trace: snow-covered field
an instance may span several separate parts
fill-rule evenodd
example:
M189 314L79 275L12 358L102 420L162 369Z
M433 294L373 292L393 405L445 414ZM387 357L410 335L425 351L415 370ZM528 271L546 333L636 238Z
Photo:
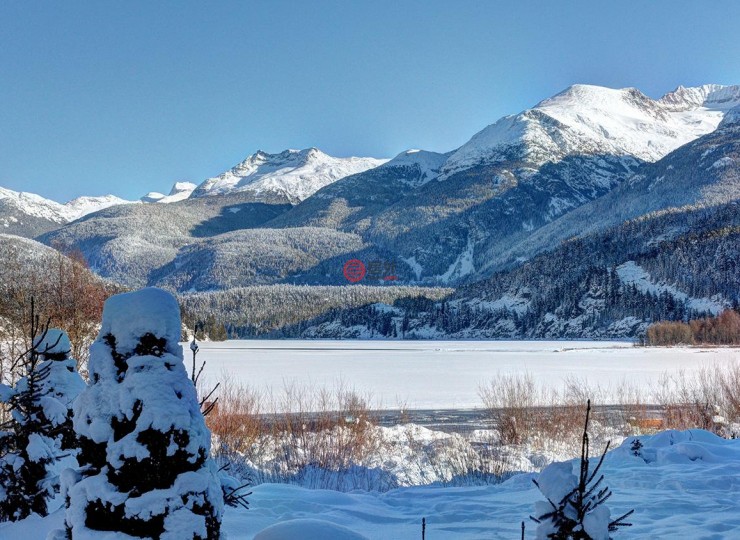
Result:
M427 518L427 539L519 539L520 521L527 521L528 538L534 538L534 524L527 519L534 510L534 502L544 500L532 483L533 474L520 474L499 485L459 488L414 487L397 489L386 493L344 493L308 489L287 485L265 484L253 488L250 510L227 509L223 528L228 540L251 540L263 529L292 520L324 520L338 524L370 539L387 540L421 538L421 517ZM668 432L641 439L644 444L641 457L632 455L629 440L608 455L602 470L606 483L615 494L607 501L613 518L633 508L636 512L630 519L634 526L614 534L616 538L726 539L735 538L740 527L740 441L721 439L706 432L695 430L690 432ZM27 540L44 539L47 531L59 527L63 518L61 510L44 519L32 518L18 524L0 524L0 539L8 540L21 538ZM325 539L340 538L315 523L297 522L283 526L294 534L286 536L263 534L257 538ZM306 535L312 528L319 531L317 536Z
M401 404L410 409L448 409L481 407L478 387L498 373L530 373L536 383L559 389L568 376L586 380L591 387L600 386L607 397L613 395L619 385L625 382L648 392L663 374L684 370L688 375L714 363L727 364L740 359L740 349L652 348L635 347L627 342L562 341L294 341L239 340L235 341L202 343L198 359L207 361L206 376L210 382L227 379L260 389L268 387L279 392L285 385L294 384L330 388L341 382L364 394L370 394L375 406L393 409Z

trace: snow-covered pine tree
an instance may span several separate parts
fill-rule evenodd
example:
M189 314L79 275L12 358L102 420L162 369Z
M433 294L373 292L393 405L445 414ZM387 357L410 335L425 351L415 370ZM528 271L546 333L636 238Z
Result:
M4 385L0 392L0 399L10 408L11 418L2 428L0 439L0 521L22 519L33 513L47 515L47 501L59 491L58 464L76 444L71 425L71 403L85 385L75 370L76 362L68 357L70 343L66 334L60 330L48 328L48 323L42 326L33 312L32 302L31 335L36 335L29 350L17 360L16 366L23 375L12 389Z
M215 540L219 538L223 501L217 469L210 457L210 436L201 413L195 389L184 368L182 347L178 343L181 333L179 305L171 294L157 288L147 288L136 292L115 295L105 302L101 332L91 348L89 366L90 382L75 404L74 427L80 441L80 470L67 478L66 534L54 536L75 539L100 538L101 531L121 532L131 536L167 540Z

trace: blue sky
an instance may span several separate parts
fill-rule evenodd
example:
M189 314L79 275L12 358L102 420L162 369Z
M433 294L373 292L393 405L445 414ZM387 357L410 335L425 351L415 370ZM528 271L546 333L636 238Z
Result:
M392 156L410 147L447 152L463 143L476 132L505 114L515 113L577 82L617 87L634 86L655 98L681 84L740 83L740 3L731 1L695 2L552 2L385 1L237 2L0 2L0 186L37 193L63 202L78 195L111 193L133 199L151 190L167 191L175 180L201 181L230 167L258 149L270 152L315 146L333 155Z

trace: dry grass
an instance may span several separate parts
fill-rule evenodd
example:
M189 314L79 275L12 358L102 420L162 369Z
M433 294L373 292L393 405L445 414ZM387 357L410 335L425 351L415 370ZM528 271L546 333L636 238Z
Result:
M295 474L308 467L332 471L342 471L364 462L378 447L377 433L374 429L374 419L368 404L370 400L341 384L332 389L314 389L298 385L286 385L278 395L262 392L230 382L221 384L217 406L205 419L217 442L216 448L217 454L228 455L238 454L258 467L269 461L275 474Z
M522 454L516 448L545 455L577 455L580 447L584 403L589 399L596 404L592 425L601 445L609 438L650 433L665 429L703 428L725 436L731 436L730 423L740 421L740 363L727 366L715 366L690 374L679 371L665 375L650 389L625 382L607 390L591 384L584 378L569 377L558 389L536 384L531 374L500 374L479 388L479 394L492 428L490 439L478 438L472 443L458 435L432 440L417 426L410 424L393 440L376 427L379 416L372 410L370 396L364 396L341 383L330 389L286 384L278 393L262 392L224 380L220 388L218 405L206 418L214 436L216 454L224 459L241 461L252 475L259 470L260 481L297 482L330 489L352 489L366 484L370 490L395 487L394 478L373 476L390 455L405 455L407 470L418 477L418 482L435 481L454 483L491 483L499 480L515 468Z
M725 436L730 436L730 424L740 421L740 363L726 365L715 365L691 374L681 371L663 374L656 385L646 392L636 385L623 382L611 391L589 384L585 378L568 377L560 389L535 384L530 373L498 375L479 389L479 394L492 424L498 432L500 444L535 444L550 440L571 441L577 444L579 419L582 415L583 404L590 399L592 403L611 404L594 410L594 421L625 436L649 433L665 429L703 429Z

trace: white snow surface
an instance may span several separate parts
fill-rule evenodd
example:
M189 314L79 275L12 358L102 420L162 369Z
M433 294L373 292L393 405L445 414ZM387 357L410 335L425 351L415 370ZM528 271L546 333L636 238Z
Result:
M574 376L602 389L607 400L618 387L623 381L648 392L664 373L672 374L681 369L689 375L714 364L729 364L738 360L738 350L730 348L679 348L635 347L630 342L607 341L428 341L233 340L225 342L201 342L198 358L208 362L207 381L212 384L226 378L260 390L271 388L278 395L286 385L334 388L340 381L362 394L369 394L377 407L395 408L404 403L407 409L481 408L477 389L499 373L530 374L536 383L562 390L567 377Z
M740 103L740 86L707 85L695 88L680 88L655 101L633 88L617 89L577 84L521 113L503 118L483 130L452 154L441 170L440 180L472 166L502 160L501 151L522 144L523 156L536 164L559 160L568 155L587 154L631 155L647 161L656 161L680 146L716 129L726 112Z
M38 337L36 341L37 350L42 353L51 354L60 354L69 353L71 350L71 344L68 335L62 330L54 328L49 328L43 335Z
M296 539L307 540L366 540L366 537L359 534L345 527L333 523L329 521L314 519L297 519L279 523L269 527L258 533L253 540L292 540Z
M328 155L315 148L300 150L286 150L277 154L270 154L260 151L250 156L230 170L216 177L205 180L193 193L193 197L248 191L258 194L278 194L286 197L292 202L298 202L307 198L320 189L344 177L362 172L383 164L388 160L364 157L337 158Z
M420 537L421 517L427 518L427 538L447 538L456 540L505 539L519 538L521 520L527 524L527 537L531 538L536 525L528 519L543 498L531 481L537 475L528 473L514 476L502 484L470 487L423 487L401 488L384 493L372 492L343 493L323 490L311 490L290 485L262 484L254 487L249 510L228 509L224 516L223 530L226 540L281 539L293 540L302 536L275 536L281 522L292 535L296 532L291 520L319 520L332 523L373 540L381 540ZM619 538L640 538L731 539L740 528L740 440L724 440L700 429L685 432L669 431L639 438L644 445L638 457L631 452L632 437L608 454L603 465L604 482L614 493L608 503L614 517L635 509L629 520L634 525L617 533ZM35 516L20 522L0 524L0 538L43 539L48 531L62 527L63 508L42 519ZM122 540L122 536L101 534L94 538Z

